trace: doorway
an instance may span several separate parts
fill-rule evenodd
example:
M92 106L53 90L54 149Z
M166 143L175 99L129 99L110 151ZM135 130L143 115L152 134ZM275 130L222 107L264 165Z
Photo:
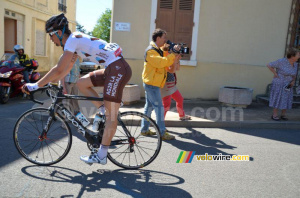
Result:
M4 35L5 47L4 49L5 53L14 53L13 48L17 43L17 20L8 18L5 18L4 23L4 30L5 34Z

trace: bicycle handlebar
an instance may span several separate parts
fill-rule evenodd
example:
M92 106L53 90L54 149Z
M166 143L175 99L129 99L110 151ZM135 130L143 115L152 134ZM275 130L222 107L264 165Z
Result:
M34 97L34 94L39 91L43 91L42 92L50 88L55 88L59 91L62 91L62 87L58 87L60 86L60 82L58 85L58 86L55 84L49 84L45 86L34 91L30 92L30 100L31 100L36 103L43 105L45 103L43 102L42 102L38 100L37 101Z
M37 90L30 92L30 96L29 94L30 98L30 100L31 100L36 103L43 105L45 103L43 102L42 102L38 100L37 101L34 97L34 94L39 91L43 91L49 88L47 87L42 87L44 88L40 88Z

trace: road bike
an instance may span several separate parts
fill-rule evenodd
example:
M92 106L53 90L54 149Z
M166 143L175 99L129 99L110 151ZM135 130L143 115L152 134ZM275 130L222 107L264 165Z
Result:
M92 131L89 126L83 126L80 121L64 105L62 101L67 99L80 100L103 101L103 98L91 97L63 94L63 88L60 84L56 85L51 84L30 93L30 99L36 103L43 104L43 102L35 99L34 94L38 91L45 91L52 100L52 103L49 108L40 107L31 109L23 113L16 122L13 133L13 140L18 151L24 158L32 163L43 166L53 165L64 159L70 151L72 144L72 132L69 125L70 122L87 140L87 146L92 153L96 153L101 143L104 130L105 123L100 127L98 131ZM157 125L151 118L140 112L127 111L125 112L119 112L117 117L118 123L116 133L112 140L109 148L107 157L111 162L120 167L127 169L135 169L142 168L150 164L158 155L160 151L162 142L161 134ZM152 136L145 136L141 135L141 123L146 120L149 122L149 129L157 134Z

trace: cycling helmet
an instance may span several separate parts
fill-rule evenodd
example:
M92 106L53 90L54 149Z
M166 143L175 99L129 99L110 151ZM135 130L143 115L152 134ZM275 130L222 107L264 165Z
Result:
M17 53L19 52L17 51L22 49L24 53L24 47L21 45L15 45L14 48L13 48L15 53Z
M64 29L67 24L68 26L68 21L66 17L65 17L63 13L60 13L62 14L52 16L49 20L47 20L45 28L46 29L46 33L47 33L57 30L62 30Z
M60 41L61 46L63 46L62 42L63 36L65 32L70 32L69 28L68 27L68 21L66 17L65 17L63 13L59 14L61 15L56 15L52 16L49 20L47 20L45 27L46 33L49 33L57 30L61 30L62 31L62 35L60 37L59 34L56 32L55 34L58 38Z

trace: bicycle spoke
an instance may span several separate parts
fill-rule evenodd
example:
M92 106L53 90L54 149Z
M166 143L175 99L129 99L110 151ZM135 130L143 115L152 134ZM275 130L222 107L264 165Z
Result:
M111 152L110 150L110 154L111 153L114 151L115 151L123 147L124 146L126 145L124 143L121 147L117 148Z
M55 113L54 121L48 126L48 131L40 141L39 137L41 133L44 129L47 122L43 122L43 117L48 120L49 120L49 109L43 108L37 108L28 111L23 114L18 120L14 131L14 141L17 148L19 152L24 158L33 163L40 165L51 165L56 163L62 160L68 153L71 147L72 139L71 132L69 128L60 130L60 125L67 125L62 118ZM45 115L48 115L46 118Z
M44 149L43 145L43 141L41 145L42 146L42 150L44 162L45 162L44 150L43 147Z
M50 144L49 146L46 140L45 143L47 146L48 151L50 155L52 162L53 160L53 158L51 154L50 149L49 150Z
M39 134L36 134L30 130L25 127L24 127L27 131L35 135L39 136Z
M42 142L41 143L40 148L39 148L37 153L36 158L39 158L37 157L39 153L41 148Z
M123 162L125 158L127 153L125 152L124 158L123 159L121 163L123 163ZM127 149L126 148L126 150L127 150Z
M48 150L49 148L59 156L59 155L49 144L49 147ZM52 159L52 156L50 150L49 151L51 157ZM48 145L47 141L46 144Z
M20 139L19 137L19 140L26 141L36 141L36 139Z
M137 144L137 147L149 150L153 151L157 151L155 149L145 148L147 147L139 146Z
M33 149L28 153L31 153L35 147L39 142L40 141L37 141ZM24 149L28 147L30 145L35 143L36 142L33 142L24 147Z
M145 160L138 147L137 148L138 150L144 162L145 162Z
M138 150L139 150L142 149L140 150L144 151L144 153L145 153L150 157L152 156L150 155L145 151L143 150L143 148L137 145ZM139 148L140 148L140 149L139 149Z
M137 159L137 157L134 149L134 154L136 162L136 164L138 164Z
M52 140L51 139L47 139L52 142L56 145L62 148L63 149L65 148L63 148Z
M123 168L127 168L131 169L140 168L145 166L149 164L155 159L158 154L160 150L161 144L161 138L159 135L151 136L142 136L140 132L141 128L142 120L145 119L149 122L149 128L157 134L159 132L158 128L156 124L152 119L141 113L137 112L124 112L120 114L119 125L120 126L125 126L126 128L122 129L119 127L118 128L114 137L115 141L122 141L122 138L128 138L128 144L119 145L117 144L117 148L110 148L108 154L108 158L115 164ZM130 145L133 140L134 144ZM127 145L129 147L123 147ZM124 135L124 131L126 132Z
M40 131L31 124L32 123L28 121L27 118L28 117L25 117L26 121L34 128L40 133L38 134L42 133Z
M125 137L127 137L126 133L117 128L117 130L121 132L123 134L124 134ZM123 128L122 127L122 129L123 129Z
M133 135L133 137L134 137L137 131L138 127L136 127L136 129ZM140 120L137 126L141 126L141 122Z
M33 118L33 114L31 114L31 118L32 117L34 121L37 128L38 128L37 124L34 118Z

